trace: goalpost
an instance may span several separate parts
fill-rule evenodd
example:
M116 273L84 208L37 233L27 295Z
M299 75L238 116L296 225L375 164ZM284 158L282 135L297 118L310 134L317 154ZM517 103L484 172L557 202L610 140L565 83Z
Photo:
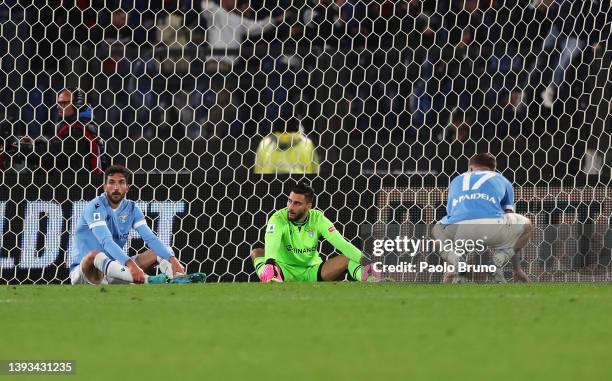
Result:
M99 146L101 163L125 164L135 175L129 197L138 201L163 242L173 247L188 271L205 271L211 281L257 281L248 255L253 245L261 244L267 215L285 204L288 187L305 177L317 192L316 207L322 209L348 240L361 245L364 226L379 224L425 225L437 221L444 213L447 186L452 178L467 169L467 161L476 152L491 152L497 157L500 171L514 183L518 212L529 216L536 226L532 240L523 253L523 265L534 281L594 281L612 279L611 187L612 103L609 2L595 0L560 9L554 0L360 1L355 0L217 1L166 1L160 6L146 1L41 1L5 0L0 6L0 283L66 283L73 246L69 237L86 202L99 194L102 177L88 166L90 153L74 148L83 137L68 135L56 147L51 142L64 122L58 119L57 98L61 89L80 89L87 95L85 105L74 106L85 129L93 136L89 147ZM254 173L258 143L276 130L277 149L286 153L299 138L313 142L316 173ZM134 232L128 254L133 254L144 245ZM416 276L409 281L439 281L439 276ZM438 265L439 257L430 254L425 260ZM321 252L333 253L325 243Z

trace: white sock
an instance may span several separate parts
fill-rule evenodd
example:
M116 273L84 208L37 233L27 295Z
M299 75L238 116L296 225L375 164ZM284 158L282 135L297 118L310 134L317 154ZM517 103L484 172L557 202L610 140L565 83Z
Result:
M169 261L166 260L158 256L157 259L158 263L158 267L162 273L166 274L166 275L169 279L173 279L173 275L172 266Z
M94 260L94 266L104 274L108 277L132 283L133 279L130 270L126 267L122 265L118 262L109 258L103 253L98 253Z
M505 264L509 262L510 258L515 254L513 249L509 248L510 249L496 249L496 250L493 256L493 261L496 267L496 270L493 276L494 281L500 283L507 283L507 282L503 274L503 270L502 269Z

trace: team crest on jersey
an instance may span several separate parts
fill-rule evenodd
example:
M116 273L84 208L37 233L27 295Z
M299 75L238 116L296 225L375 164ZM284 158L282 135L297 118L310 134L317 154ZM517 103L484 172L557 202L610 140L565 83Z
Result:
M120 215L119 218L122 223L125 223L127 221L128 215L125 213L124 213Z
M309 230L308 233L309 237L312 238L314 237L314 232L313 230Z
M275 224L270 224L268 227L267 232L269 233L273 233L275 230Z
M101 220L101 216L100 213L94 213L93 216L93 221L99 221Z

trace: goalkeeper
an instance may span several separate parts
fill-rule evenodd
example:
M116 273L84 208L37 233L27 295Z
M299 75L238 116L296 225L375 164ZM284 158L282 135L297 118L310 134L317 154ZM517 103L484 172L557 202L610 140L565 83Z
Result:
M104 193L87 204L76 228L75 242L78 252L70 264L70 279L72 284L138 283L166 283L169 278L171 283L182 283L203 282L206 274L200 273L184 275L185 270L169 248L163 244L147 225L142 212L135 202L125 198L129 188L130 172L124 167L115 165L107 168L104 174ZM150 250L131 258L124 253L122 248L125 244L132 228L140 234ZM148 276L142 271L158 263L162 274L155 276Z
M342 237L330 220L325 217L321 211L313 208L314 193L311 187L303 183L299 183L292 190L289 196L287 207L277 211L271 216L268 222L265 235L265 250L260 248L252 250L251 257L261 282L304 281L329 281L340 280L346 271L353 279L361 281L377 281L380 277L379 273L374 273L372 265L362 266L360 263L362 255L360 250ZM324 262L319 255L317 250L319 239L322 236L344 255L331 258Z

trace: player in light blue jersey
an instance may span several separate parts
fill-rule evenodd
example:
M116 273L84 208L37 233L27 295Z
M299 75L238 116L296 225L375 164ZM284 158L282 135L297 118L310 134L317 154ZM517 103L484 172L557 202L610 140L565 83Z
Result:
M462 240L482 240L483 245L495 250L493 259L497 269L494 275L494 280L498 282L506 282L501 268L512 258L516 280L530 281L528 277L522 268L520 262L520 255L516 255L528 242L531 232L531 223L529 219L515 212L513 186L501 173L495 171L497 165L495 157L488 153L474 155L470 160L468 171L458 176L452 180L448 190L447 214L432 230L434 238L441 240L449 239L457 241ZM441 256L456 268L461 256L454 252L442 251ZM444 280L458 282L467 280L456 272L447 275Z
M72 284L131 283L165 283L170 279L172 283L187 283L204 281L206 276L202 273L186 275L184 268L173 254L172 250L162 243L147 225L143 213L135 202L125 197L129 188L130 172L124 167L115 165L106 169L104 176L104 193L87 204L78 222L75 235L75 243L77 252L70 265L70 278ZM135 229L142 237L149 250L131 258L126 255L122 248L126 243L131 229ZM156 276L148 276L143 271L156 264L157 262L163 274Z

